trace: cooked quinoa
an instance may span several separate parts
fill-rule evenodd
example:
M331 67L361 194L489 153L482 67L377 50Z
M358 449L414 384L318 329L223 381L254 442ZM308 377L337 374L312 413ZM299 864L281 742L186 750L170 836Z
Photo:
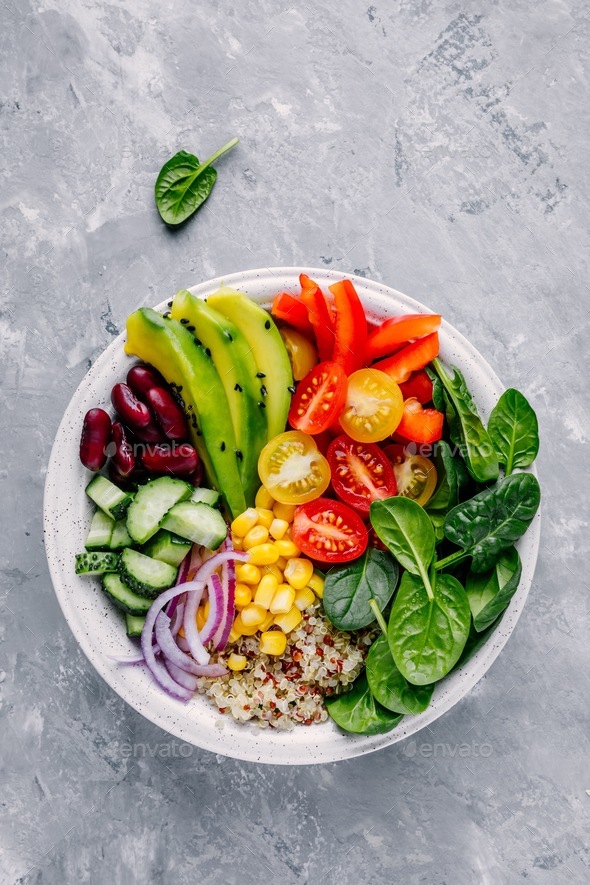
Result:
M323 696L339 693L359 675L374 634L370 631L357 632L353 635L336 629L324 615L322 605L318 602L303 612L303 619L299 627L289 633L285 653L278 658L260 653L258 637L244 637L211 659L223 664L232 652L246 656L248 663L244 670L215 679L201 679L197 690L211 699L222 713L228 713L241 723L252 719L258 726L291 729L296 724L309 725L327 720L328 714L323 702Z

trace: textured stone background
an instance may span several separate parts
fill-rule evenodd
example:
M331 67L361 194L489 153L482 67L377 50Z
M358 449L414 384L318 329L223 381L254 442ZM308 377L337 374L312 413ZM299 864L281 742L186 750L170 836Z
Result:
M2 548L2 751L0 880L4 883L327 883L564 883L588 880L589 748L588 413L588 75L589 8L567 0L446 3L416 0L372 6L353 0L294 5L248 0L237 4L106 0L10 0L0 10L1 266ZM155 303L182 286L245 267L324 264L385 281L440 311L475 343L507 384L521 387L539 410L543 446L539 463L544 493L543 547L528 607L504 653L469 697L416 739L373 756L320 768L265 768L213 756L169 740L115 697L77 649L51 589L42 543L41 506L45 467L61 413L88 367L139 303ZM181 147L206 155L237 133L241 145L219 164L219 183L205 209L183 229L171 234L159 221L151 194L160 163Z

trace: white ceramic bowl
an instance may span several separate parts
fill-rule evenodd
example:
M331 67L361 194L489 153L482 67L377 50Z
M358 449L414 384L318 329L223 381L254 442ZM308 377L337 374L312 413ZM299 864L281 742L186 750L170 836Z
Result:
M78 643L96 670L116 693L149 720L177 738L213 752L240 759L273 764L308 764L334 761L369 753L397 742L427 726L461 700L489 668L506 643L522 611L532 580L539 547L540 521L539 513L518 546L523 566L521 583L500 625L486 644L463 666L437 685L430 707L422 715L406 716L394 730L381 736L353 736L340 731L331 721L308 727L299 726L287 733L237 723L228 715L221 715L209 701L199 695L187 705L170 698L155 684L146 668L117 666L108 656L130 653L137 648L126 635L122 618L115 612L101 590L98 580L74 575L74 555L83 549L92 510L83 491L90 475L80 464L78 450L83 414L94 406L109 404L112 384L123 379L132 360L123 353L124 333L107 348L86 375L74 395L60 424L49 461L44 500L44 523L46 551L55 592L66 619ZM440 336L442 359L461 368L483 417L488 416L504 387L482 356L458 331L443 321ZM232 286L268 308L274 294L281 290L297 292L300 268L250 270L205 282L190 291L205 298L223 284ZM351 276L370 317L377 319L400 313L429 312L429 308L387 286L358 277ZM323 288L344 276L331 270L305 269Z

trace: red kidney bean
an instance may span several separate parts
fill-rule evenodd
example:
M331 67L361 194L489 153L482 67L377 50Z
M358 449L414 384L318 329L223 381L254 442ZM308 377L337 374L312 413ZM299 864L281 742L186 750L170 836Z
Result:
M149 444L152 443L166 443L166 438L160 427L156 424L155 420L152 419L150 423L146 427L139 429L134 429L133 433L141 442Z
M80 443L80 460L86 468L94 472L98 471L105 465L107 458L107 447L110 441L112 425L109 415L102 409L94 408L87 412L84 419Z
M114 407L122 421L132 430L136 430L144 428L148 426L152 420L152 416L148 407L137 398L129 386L123 383L118 383L113 386L111 394L111 400Z
M109 477L112 482L119 487L126 489L134 489L137 485L146 483L149 478L147 472L141 468L136 467L129 476L122 475L117 469L112 460L108 468Z
M160 373L152 367L140 364L132 367L127 374L127 384L139 398L145 400L148 392L154 387L163 387L166 383Z
M115 451L112 457L113 463L119 474L127 478L133 471L135 467L135 457L132 445L128 438L124 427L119 421L115 421L112 426L113 440L115 447Z
M195 449L189 443L183 443L179 445L161 445L147 446L141 456L141 464L150 472L159 473L182 477L189 477L197 468L199 464L199 457Z
M182 409L172 394L163 387L154 387L147 391L146 399L163 431L169 439L176 440L186 439L189 435L189 429Z

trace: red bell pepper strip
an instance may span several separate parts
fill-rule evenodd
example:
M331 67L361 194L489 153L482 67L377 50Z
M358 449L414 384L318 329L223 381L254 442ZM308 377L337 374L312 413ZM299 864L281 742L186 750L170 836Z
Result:
M354 286L350 280L346 279L329 286L335 300L335 342L333 360L342 364L346 372L350 374L365 365L365 354L367 339L367 322L365 312Z
M442 438L444 415L435 409L424 409L417 399L413 398L404 401L404 409L400 423L395 431L401 436L418 443L424 443L429 444L437 441Z
M399 384L404 400L415 398L423 405L432 401L433 383L425 370L419 370L411 375L408 381Z
M435 332L440 327L441 315L421 315L404 315L392 318L383 322L379 328L370 334L367 343L367 362L369 363L376 359L393 354L400 346Z
M334 330L330 311L324 295L318 285L305 274L300 274L300 282L302 290L301 298L308 311L308 317L315 335L320 361L331 361L333 357L334 345Z
M408 345L389 358L379 361L373 365L373 368L383 371L391 377L398 384L408 381L413 372L422 369L432 361L439 354L439 342L438 333L435 332Z
M281 292L275 296L271 310L273 316L287 323L302 332L303 334L308 335L313 331L308 315L308 310L303 301L286 292Z

